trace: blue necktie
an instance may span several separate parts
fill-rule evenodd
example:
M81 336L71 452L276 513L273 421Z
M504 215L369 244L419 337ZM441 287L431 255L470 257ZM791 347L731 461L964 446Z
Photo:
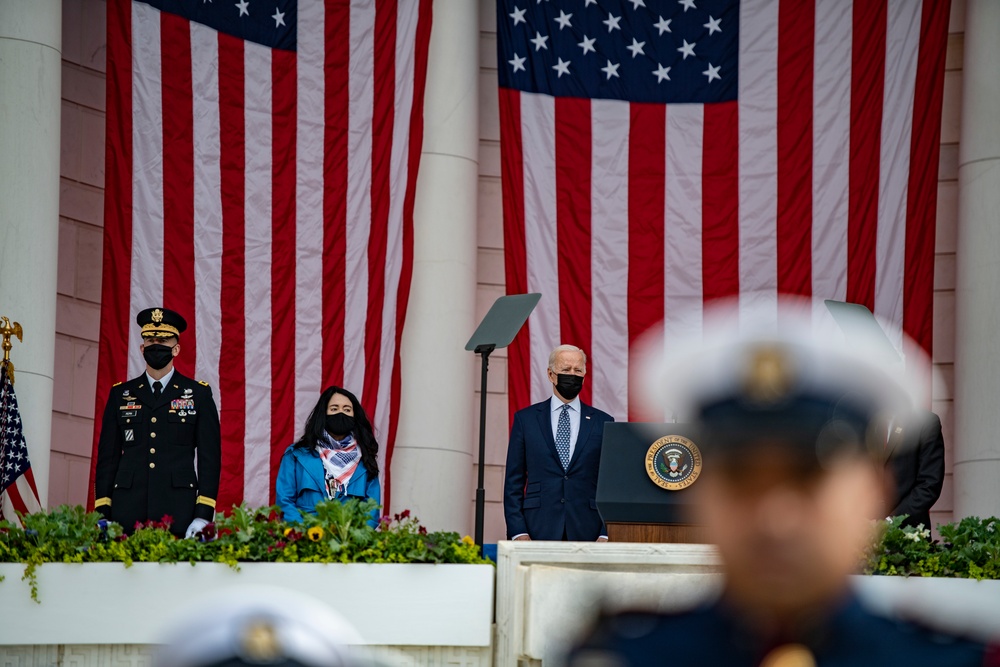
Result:
M564 404L561 409L558 421L555 441L561 464L564 470L568 468L570 457L570 421L568 412L569 408L569 404Z

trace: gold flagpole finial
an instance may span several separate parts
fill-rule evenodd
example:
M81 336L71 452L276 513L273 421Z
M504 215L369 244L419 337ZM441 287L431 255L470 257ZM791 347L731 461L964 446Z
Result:
M14 381L14 366L10 359L10 351L12 348L11 335L16 336L19 342L23 342L23 330L21 326L18 322L11 323L6 316L0 316L0 335L2 335L2 342L1 346L3 351L3 364L12 384Z

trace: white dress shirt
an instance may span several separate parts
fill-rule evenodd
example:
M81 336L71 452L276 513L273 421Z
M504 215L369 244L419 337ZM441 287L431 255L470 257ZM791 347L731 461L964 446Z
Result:
M569 460L572 460L576 445L580 428L581 412L581 404L578 396L570 402L564 405L569 405L568 413L570 424L570 433ZM561 409L564 404L562 400L554 395L550 397L551 422L553 438L555 441L557 434L559 417L561 413Z
M171 365L171 369L163 377L158 380L154 379L149 375L148 370L145 374L149 383L151 391L153 387L153 383L157 381L161 383L162 389L166 389L175 369Z

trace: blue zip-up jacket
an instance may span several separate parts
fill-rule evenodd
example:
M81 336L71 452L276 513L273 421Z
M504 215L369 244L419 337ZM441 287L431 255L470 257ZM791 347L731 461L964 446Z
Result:
M291 446L286 449L281 461L276 481L276 501L283 513L285 522L299 522L302 518L302 513L314 513L317 502L326 499L324 467L319 456L314 450ZM369 481L363 463L359 463L339 500L344 501L350 498L366 499L373 498L376 502L381 503L380 485L377 476ZM378 510L368 524L374 527L378 524Z

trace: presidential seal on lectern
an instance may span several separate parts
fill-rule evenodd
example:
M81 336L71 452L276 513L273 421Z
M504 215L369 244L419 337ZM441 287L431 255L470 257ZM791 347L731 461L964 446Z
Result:
M667 490L674 491L690 487L698 478L702 469L702 457L700 451L693 441L685 437L677 435L666 435L654 441L647 451L645 459L646 470L649 477L656 485Z

